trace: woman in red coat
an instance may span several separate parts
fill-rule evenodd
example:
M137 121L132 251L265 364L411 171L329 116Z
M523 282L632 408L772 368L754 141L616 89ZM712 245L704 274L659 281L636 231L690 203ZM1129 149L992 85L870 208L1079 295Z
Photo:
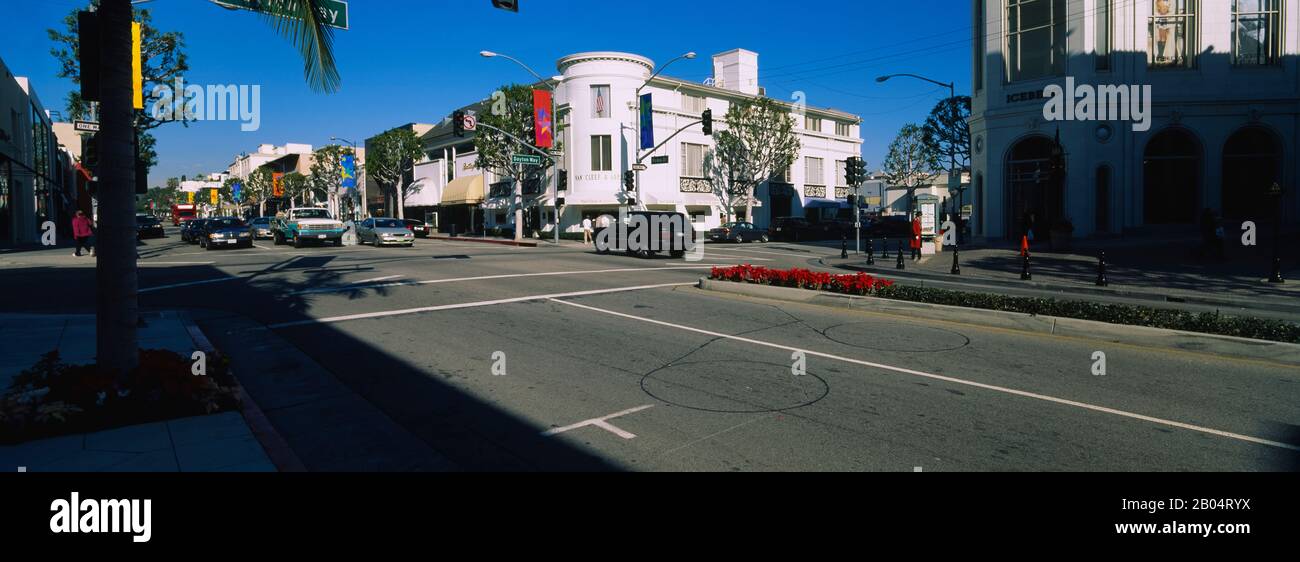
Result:
M921 258L922 238L922 223L921 221L922 213L918 211L915 214L912 223L912 236L911 240L912 260L918 260Z
M85 215L84 211L78 210L75 215L72 221L73 233L76 244L76 249L73 256L80 257L83 246L88 249L92 257L96 254L94 248L89 239L93 236L93 221Z

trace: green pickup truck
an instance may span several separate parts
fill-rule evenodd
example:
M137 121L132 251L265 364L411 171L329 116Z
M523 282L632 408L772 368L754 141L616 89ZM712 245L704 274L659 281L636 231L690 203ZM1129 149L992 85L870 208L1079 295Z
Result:
M307 242L316 241L322 243L332 242L336 246L342 246L342 238L347 228L339 221L334 219L326 208L299 208L284 211L278 214L272 224L272 235L276 245L291 243L296 247L301 247Z

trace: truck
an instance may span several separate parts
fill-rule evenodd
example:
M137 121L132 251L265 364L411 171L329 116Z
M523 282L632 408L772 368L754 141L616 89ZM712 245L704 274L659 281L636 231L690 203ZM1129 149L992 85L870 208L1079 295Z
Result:
M197 214L196 206L192 204L173 204L171 207L173 226L180 226L183 222L187 222L196 218Z
M315 241L322 243L332 243L336 246L341 246L343 234L347 231L344 224L333 218L329 210L322 208L297 208L283 211L277 214L271 224L272 236L276 245L292 243L296 247L301 248L306 242Z

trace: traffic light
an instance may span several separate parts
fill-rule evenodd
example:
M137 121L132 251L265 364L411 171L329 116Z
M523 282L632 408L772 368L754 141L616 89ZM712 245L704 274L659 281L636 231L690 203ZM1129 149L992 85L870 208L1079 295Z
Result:
M864 173L864 163L862 159L857 157L849 157L846 162L847 181L847 185L856 187L865 180Z
M713 131L712 124L713 118L712 109L706 109L702 115L702 128L705 135L711 136Z
M464 125L465 112L458 110L453 113L452 119L454 134L458 137L464 137L465 130Z
M623 179L624 186L626 191L631 192L636 190L635 177L635 171L629 170L624 172Z
M567 170L559 169L556 174L557 193L567 191L568 177Z
M493 7L513 12L518 13L519 9L519 0L492 0Z

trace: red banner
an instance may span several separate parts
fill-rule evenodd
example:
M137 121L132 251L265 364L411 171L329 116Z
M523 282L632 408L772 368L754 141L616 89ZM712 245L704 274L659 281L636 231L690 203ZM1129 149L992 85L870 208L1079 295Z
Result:
M544 90L533 90L535 145L540 148L549 148L553 146L553 130L552 97L551 92Z
M275 172L273 175L273 196L277 198L283 197L284 193L282 179L285 174L283 173Z

